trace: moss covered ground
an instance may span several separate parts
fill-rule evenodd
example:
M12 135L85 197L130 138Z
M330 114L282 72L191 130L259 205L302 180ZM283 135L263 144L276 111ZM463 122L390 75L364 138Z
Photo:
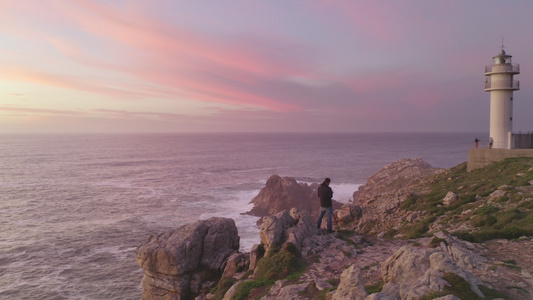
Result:
M479 242L499 238L514 239L523 236L533 236L533 188L531 184L533 180L533 158L510 158L470 172L466 172L466 162L430 179L425 194L414 194L402 204L401 208L410 211L426 211L426 217L422 220L403 226L397 231L407 238L414 238L424 236L434 222L439 222L445 228L454 223L466 223L475 230L453 232L453 234L463 239L475 242ZM453 192L458 196L458 200L447 206L443 204L443 200L449 191ZM501 196L488 197L497 190L501 191Z

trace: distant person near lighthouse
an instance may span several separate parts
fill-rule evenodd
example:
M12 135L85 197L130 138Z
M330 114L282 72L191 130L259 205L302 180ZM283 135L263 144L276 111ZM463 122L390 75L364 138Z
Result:
M326 212L328 213L327 218L327 228L328 232L332 232L332 216L333 212L332 207L332 202L333 192L330 186L331 179L326 177L324 181L318 188L317 194L320 199L320 207L321 205L319 216L317 222L317 227L320 229L324 215Z

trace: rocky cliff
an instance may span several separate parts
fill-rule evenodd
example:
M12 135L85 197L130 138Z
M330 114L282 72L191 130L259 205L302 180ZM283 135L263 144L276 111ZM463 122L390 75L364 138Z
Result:
M386 166L368 179L366 184L361 186L353 195L353 202L343 206L341 211L357 211L353 218L346 220L352 222L351 226L356 232L367 234L384 234L392 229L398 229L400 225L406 222L411 222L421 217L423 213L418 211L411 212L401 209L401 204L408 200L412 195L425 192L425 183L436 175L445 171L442 169L434 168L427 163L420 159L401 159ZM345 220L346 215L339 215L339 218Z
M533 161L507 161L476 172L466 172L466 166L460 166L447 170L435 169L419 159L409 160L404 159L390 164L368 179L368 183L354 193L354 202L334 211L342 221L343 229L332 233L317 229L308 211L296 209L285 210L262 218L260 234L262 244L255 245L249 253L238 253L238 237L231 219L214 219L195 223L161 235L152 237L137 250L137 261L145 270L143 299L363 299L367 300L432 299L446 300L461 299L533 299ZM271 177L273 190L281 184L282 178Z
M252 199L250 203L255 205L248 213L249 214L262 217L276 214L284 210L288 210L292 208L296 208L300 210L309 212L313 218L317 218L320 205L317 193L318 184L309 185L305 183L298 183L294 178L288 177L281 177L277 175L272 175L267 181L265 187L260 190L259 194ZM337 201L333 201L333 205L334 209L340 208L341 204Z
M226 265L227 259L239 249L239 238L235 224L232 219L218 218L211 218L204 221L198 221L161 234L152 236L136 249L136 261L144 270L144 275L142 280L143 294L143 299L190 299L209 288L211 282L218 280Z

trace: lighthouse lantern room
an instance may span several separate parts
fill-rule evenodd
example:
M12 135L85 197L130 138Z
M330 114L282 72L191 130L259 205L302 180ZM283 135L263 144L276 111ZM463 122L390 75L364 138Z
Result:
M489 147L505 149L511 149L512 128L513 114L512 106L513 102L513 91L519 90L519 81L513 79L513 76L520 73L520 66L517 64L513 65L511 60L512 56L508 54L503 50L503 45L499 55L493 57L493 65L485 66L485 91L490 92L490 138Z

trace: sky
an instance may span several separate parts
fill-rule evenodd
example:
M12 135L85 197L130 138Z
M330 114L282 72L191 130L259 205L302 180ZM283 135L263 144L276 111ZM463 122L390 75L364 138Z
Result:
M469 0L370 1L324 0L196 0L192 1L172 0L0 0L0 133L65 132L489 132L490 95L484 91L484 68L502 48L520 65L521 74L515 76L522 88L514 94L513 131L533 131L533 1Z

